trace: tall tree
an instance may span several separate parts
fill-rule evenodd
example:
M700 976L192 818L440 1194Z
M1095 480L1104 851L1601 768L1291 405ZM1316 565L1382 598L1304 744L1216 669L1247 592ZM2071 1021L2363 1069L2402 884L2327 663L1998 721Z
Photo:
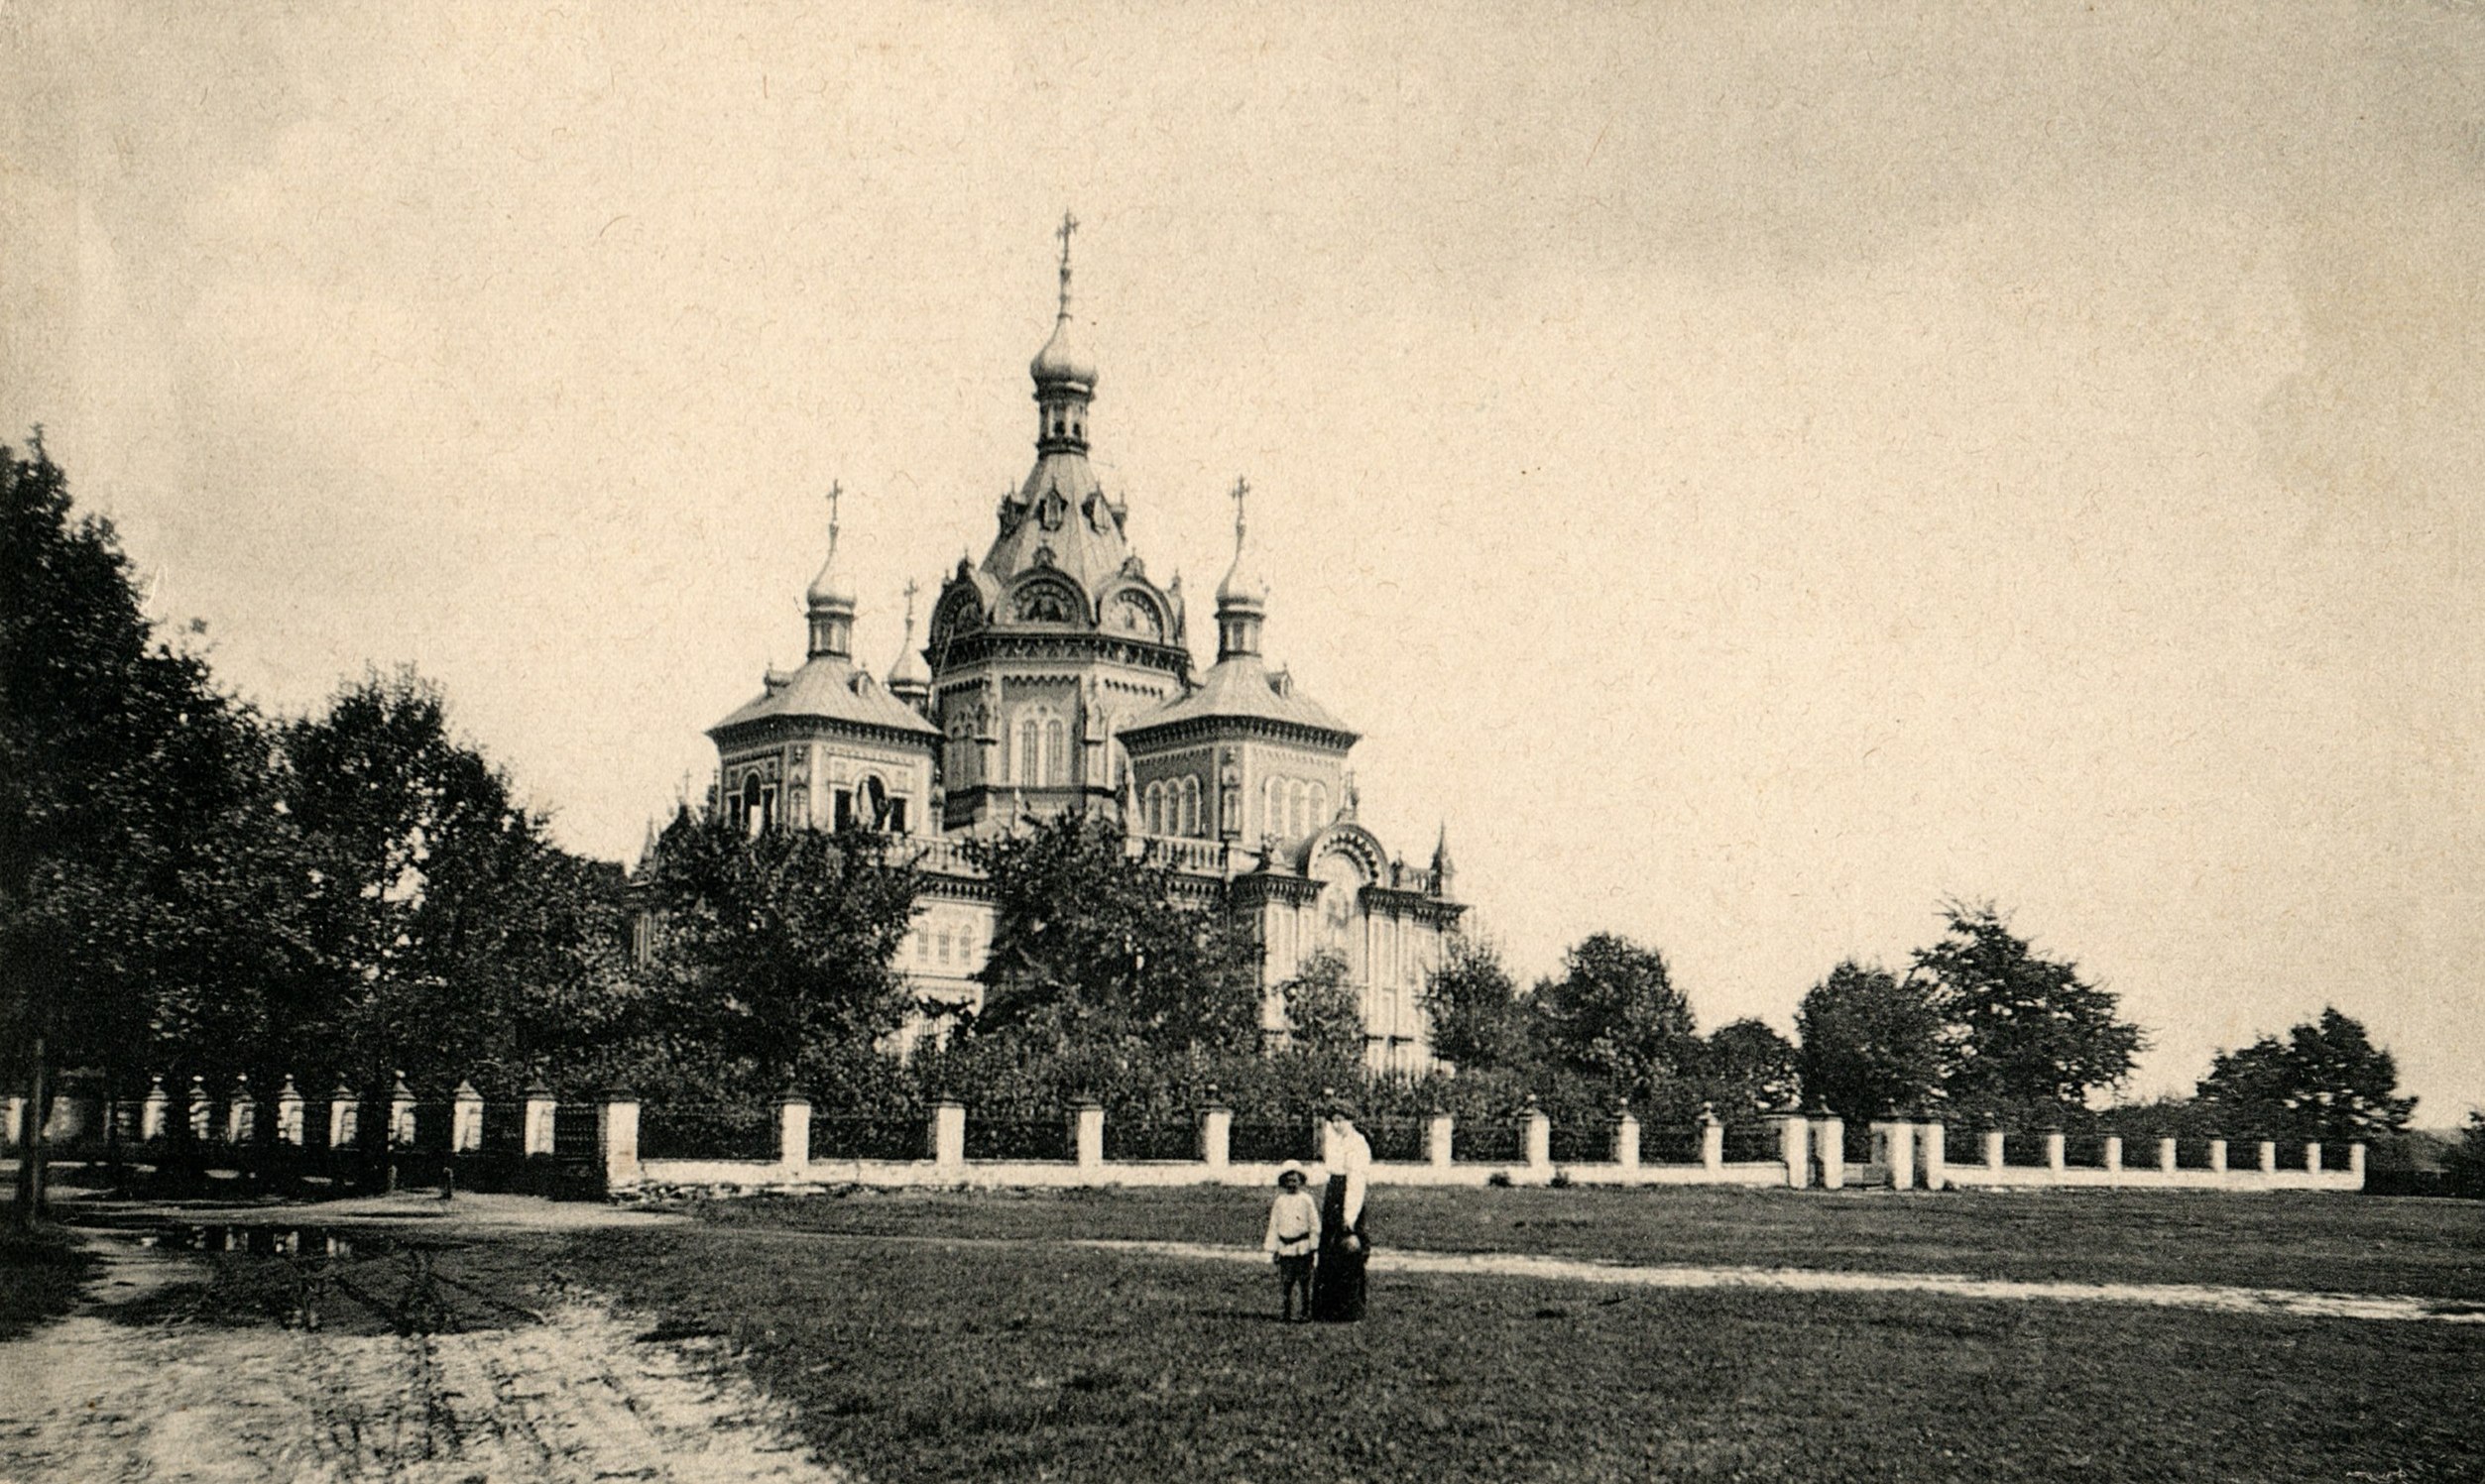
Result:
M1893 1110L1915 1108L1939 1095L1947 1064L1947 1024L1926 982L1916 979L1902 981L1880 967L1842 962L1805 994L1795 1015L1799 1042L1797 1069L1804 1094L1851 1120L1875 1119Z
M1949 1098L1960 1107L2016 1116L2044 1116L2043 1109L2079 1107L2090 1093L2122 1083L2147 1041L2138 1027L2118 1017L2118 996L2082 978L2074 963L2041 958L1990 905L1952 904L1945 909L1947 932L1939 943L1915 953L1911 976L1931 984L1937 1005L1956 1030L1956 1046L1947 1084Z
M1365 1030L1360 1001L1349 978L1349 965L1342 955L1326 949L1314 955L1280 987L1292 1045L1305 1054L1350 1067L1360 1065L1364 1048Z
M1744 1017L1719 1027L1706 1038L1699 1061L1704 1098L1713 1103L1720 1114L1750 1113L1784 1108L1797 1096L1800 1086L1797 1048L1770 1026L1757 1019Z
M980 1030L1032 1032L1060 1044L1134 1039L1174 1048L1242 1049L1258 1043L1260 996L1256 948L1221 910L1181 899L1174 874L1134 856L1123 828L1109 817L1073 812L968 848L989 875L997 911L993 942L984 975L988 992Z
M1484 937L1462 934L1449 941L1442 965L1429 975L1421 995L1435 1055L1467 1071L1518 1065L1530 1059L1531 1048L1526 1015L1517 984L1504 966L1496 946Z
M1632 1088L1647 1089L1685 1074L1698 1060L1699 1048L1687 999L1671 982L1670 970L1661 953L1614 934L1600 933L1584 940L1567 953L1562 976L1540 983L1532 997L1551 1056L1575 1071Z
M47 456L38 431L24 458L0 445L0 1053L31 1095L36 1139L20 1170L20 1217L32 1220L43 1198L41 1135L55 1070L64 1066L98 1068L126 1079L146 1053L159 997L184 968L182 928L197 920L179 886L213 821L246 792L261 749L252 719L215 692L202 658L160 642L138 600L128 562L108 521L73 517L66 477Z
M2266 1036L2243 1048L2217 1055L2210 1073L2197 1084L2196 1095L2229 1130L2333 1142L2368 1140L2406 1128L2418 1099L2397 1095L2397 1069L2392 1054L2373 1045L2364 1025L2330 1006L2315 1020L2293 1027L2284 1037Z
M709 1096L752 1095L834 1068L841 1076L874 1053L874 1043L898 1029L913 1004L893 962L908 930L922 882L910 862L892 858L887 838L868 830L769 832L750 837L719 819L697 820L684 810L664 832L644 877L662 929L644 1025L676 1051L676 1065L697 1064L725 1084L704 1088Z

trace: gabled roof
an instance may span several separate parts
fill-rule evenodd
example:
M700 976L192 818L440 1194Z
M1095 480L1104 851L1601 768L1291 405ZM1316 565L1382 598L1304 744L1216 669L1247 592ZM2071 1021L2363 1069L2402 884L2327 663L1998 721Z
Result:
M882 686L842 656L822 655L807 662L781 685L770 688L710 729L709 736L768 719L817 720L937 740L940 732L911 708L888 694Z
M1259 720L1331 734L1349 746L1359 736L1325 707L1289 687L1283 691L1257 654L1230 655L1208 671L1198 688L1136 717L1119 730L1125 736L1189 722L1228 719Z

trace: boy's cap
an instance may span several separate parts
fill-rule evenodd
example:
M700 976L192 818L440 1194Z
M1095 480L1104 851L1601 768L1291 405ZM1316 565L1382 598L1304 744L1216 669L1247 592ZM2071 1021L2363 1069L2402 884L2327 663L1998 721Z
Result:
M1276 1177L1277 1183L1283 1185L1289 1176L1299 1180L1308 1180L1307 1173L1302 1165L1295 1161L1287 1161L1279 1170Z

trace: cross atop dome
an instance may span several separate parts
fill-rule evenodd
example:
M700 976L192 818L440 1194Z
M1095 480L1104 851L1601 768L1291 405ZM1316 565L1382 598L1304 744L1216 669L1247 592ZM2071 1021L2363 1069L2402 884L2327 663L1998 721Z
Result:
M1061 225L1055 233L1062 243L1059 270L1060 285L1058 313L1061 318L1069 314L1071 274L1071 240L1080 224L1072 212L1065 210Z

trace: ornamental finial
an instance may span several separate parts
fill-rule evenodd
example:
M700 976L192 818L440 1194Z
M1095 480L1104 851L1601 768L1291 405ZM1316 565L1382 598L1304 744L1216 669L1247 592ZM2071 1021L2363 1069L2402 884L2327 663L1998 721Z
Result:
M1055 234L1061 241L1059 307L1060 316L1065 317L1069 314L1071 272L1071 239L1079 225L1077 217L1066 209L1062 221Z
M1243 543L1245 528L1245 500L1249 491L1246 477L1239 477L1229 495L1236 505L1235 524L1237 551L1239 556Z

